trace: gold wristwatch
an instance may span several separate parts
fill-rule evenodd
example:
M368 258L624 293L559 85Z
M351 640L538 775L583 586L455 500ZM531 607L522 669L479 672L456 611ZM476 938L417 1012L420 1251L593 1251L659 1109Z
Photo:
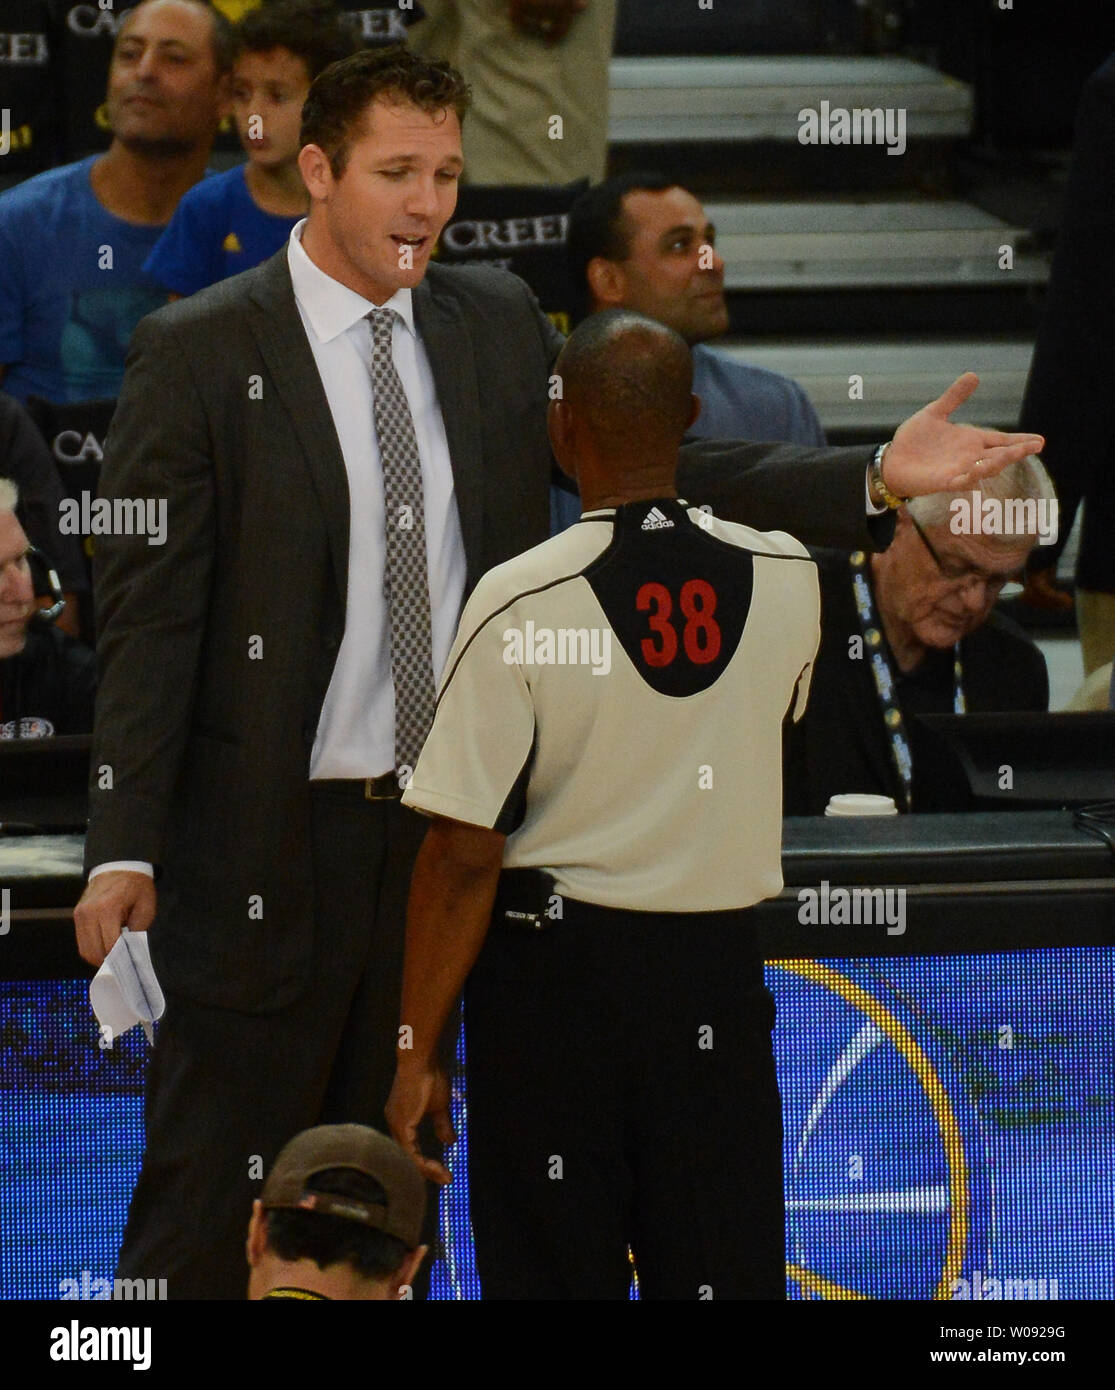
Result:
M890 440L877 448L869 468L869 486L875 505L884 505L889 509L896 509L904 504L907 499L897 496L889 490L883 478L882 463L886 453L890 446Z

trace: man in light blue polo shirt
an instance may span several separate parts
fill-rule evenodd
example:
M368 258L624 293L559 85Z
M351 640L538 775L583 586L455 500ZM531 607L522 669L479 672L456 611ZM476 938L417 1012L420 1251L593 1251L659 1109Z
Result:
M802 386L782 374L740 361L708 345L729 330L729 316L723 293L724 263L715 250L715 232L697 198L662 174L629 172L591 187L579 196L570 212L568 250L575 284L584 292L587 312L624 307L666 324L680 334L692 348L694 393L701 399L701 410L690 437L782 441L822 447L826 441L817 413ZM553 511L555 531L579 519L578 499L555 489Z
M715 233L698 198L663 175L628 173L589 188L577 200L570 212L569 251L576 283L584 288L590 313L607 308L628 308L672 327L693 349L694 392L700 396L703 408L690 434L706 438L743 438L792 442L810 446L825 446L824 434L812 404L802 387L790 378L767 369L739 362L707 344L729 331L729 316L723 293L724 263L715 250Z

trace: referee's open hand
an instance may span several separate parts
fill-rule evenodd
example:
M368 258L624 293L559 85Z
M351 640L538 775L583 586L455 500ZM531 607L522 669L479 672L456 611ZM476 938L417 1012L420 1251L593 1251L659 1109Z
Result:
M91 879L74 910L77 947L82 958L91 965L99 967L116 942L124 926L133 931L146 931L154 920L156 908L156 889L151 875L127 870L109 870Z
M443 1186L451 1183L451 1173L442 1163L422 1154L418 1140L418 1127L427 1114L432 1117L437 1138L444 1144L451 1145L456 1137L449 1114L450 1088L447 1076L442 1069L401 1055L385 1112L391 1135L413 1160L425 1178Z

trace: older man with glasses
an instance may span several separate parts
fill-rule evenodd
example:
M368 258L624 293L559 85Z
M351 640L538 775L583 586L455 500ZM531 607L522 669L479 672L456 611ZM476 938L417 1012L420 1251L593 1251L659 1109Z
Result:
M59 585L48 558L31 546L15 511L20 496L13 480L0 476L0 741L91 732L97 667L93 651L51 624L65 605L57 592L55 605L36 614L36 575L56 591Z
M1048 679L1044 658L1026 634L994 607L1006 585L1020 579L1034 545L1056 537L1056 498L1050 479L1036 456L1009 467L977 492L943 493L909 501L899 512L894 540L884 553L817 551L822 595L822 637L807 715L785 735L784 806L786 814L822 814L832 794L875 793L893 797L900 811L911 811L912 763L908 724L916 714L979 711L1042 710L1048 708Z

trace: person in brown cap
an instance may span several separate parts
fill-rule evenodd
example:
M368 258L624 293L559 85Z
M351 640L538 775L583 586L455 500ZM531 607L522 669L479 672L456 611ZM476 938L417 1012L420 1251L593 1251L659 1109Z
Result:
M352 1123L318 1126L297 1134L280 1152L253 1207L248 1230L249 1299L354 1300L396 1300L410 1297L410 1284L429 1247L419 1244L425 1205L425 1184L411 1160L392 1140L370 1128Z

